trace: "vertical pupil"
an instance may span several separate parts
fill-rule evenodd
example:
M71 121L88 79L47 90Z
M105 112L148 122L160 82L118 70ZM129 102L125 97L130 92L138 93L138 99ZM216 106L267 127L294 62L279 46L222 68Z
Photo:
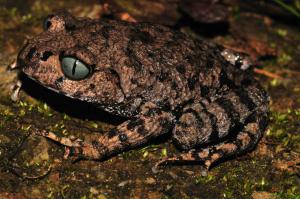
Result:
M72 71L72 75L74 75L76 70L77 62L79 60L76 60L73 64Z
M70 56L62 58L61 63L62 71L67 78L74 80L80 80L88 76L90 72L90 71L88 67L78 59L73 57L68 57Z

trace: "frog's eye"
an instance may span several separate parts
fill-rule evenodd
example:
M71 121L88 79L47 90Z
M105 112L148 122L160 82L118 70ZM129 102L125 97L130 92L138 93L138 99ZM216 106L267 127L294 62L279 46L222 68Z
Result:
M61 61L62 70L66 77L73 80L81 80L85 78L90 74L91 70L88 66L78 59L73 57L63 57Z

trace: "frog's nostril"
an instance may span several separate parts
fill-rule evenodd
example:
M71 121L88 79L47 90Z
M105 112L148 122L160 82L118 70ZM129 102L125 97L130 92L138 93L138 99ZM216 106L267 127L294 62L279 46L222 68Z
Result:
M32 59L33 57L38 55L39 54L36 49L35 47L32 47L29 51L27 55L28 60L29 59Z
M41 59L42 61L46 61L49 57L53 55L53 53L49 51L45 51L42 56Z

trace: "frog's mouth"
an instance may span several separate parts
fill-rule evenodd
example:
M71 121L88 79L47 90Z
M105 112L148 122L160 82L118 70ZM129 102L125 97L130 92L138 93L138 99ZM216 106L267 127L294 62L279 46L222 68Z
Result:
M30 74L27 73L25 69L24 71L22 68L22 72L26 75L26 77L29 79L33 81L43 87L58 94L66 96L70 98L75 99L73 96L67 93L61 91L57 89L52 87L52 86L46 84L35 78Z

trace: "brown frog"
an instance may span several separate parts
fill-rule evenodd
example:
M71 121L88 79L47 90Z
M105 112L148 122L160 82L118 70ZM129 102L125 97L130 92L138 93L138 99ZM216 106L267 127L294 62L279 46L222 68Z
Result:
M164 159L158 164L170 161L202 161L207 168L219 160L251 150L256 146L266 128L268 119L268 96L253 76L245 61L238 55L220 46L200 40L195 40L182 33L163 26L149 23L132 23L121 21L103 19L99 20L84 18L77 19L68 13L62 11L48 16L45 22L45 31L29 41L18 55L17 63L26 75L40 84L63 95L97 105L104 110L116 115L128 118L128 120L112 129L109 133L102 135L92 141L86 141L64 137L60 137L51 132L42 131L40 134L69 147L66 153L70 156L83 157L89 159L100 159L139 146L164 134L170 134L175 144L184 151L179 156Z

